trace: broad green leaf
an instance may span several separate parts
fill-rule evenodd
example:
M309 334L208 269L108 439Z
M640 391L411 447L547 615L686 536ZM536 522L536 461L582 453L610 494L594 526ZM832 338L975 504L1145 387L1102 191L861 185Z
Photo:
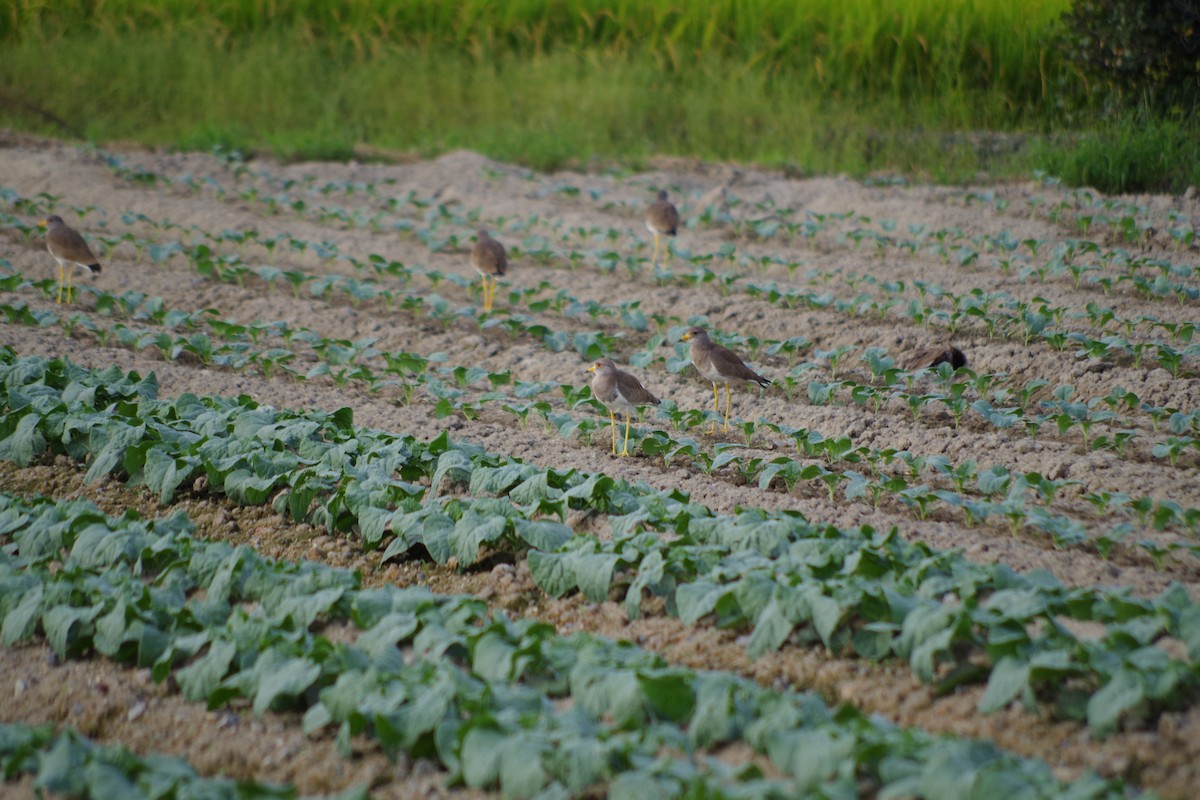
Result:
M502 683L508 682L512 677L513 657L517 649L508 642L506 637L494 631L489 631L477 639L473 645L471 665L472 671L484 679L493 682Z
M142 441L146 434L146 428L144 424L133 426L117 419L112 419L103 427L94 428L91 432L89 446L92 453L92 460L84 477L86 482L91 483L123 466L126 449Z
M576 587L574 572L567 554L553 553L545 553L538 550L531 550L527 558L533 580L540 590L555 598L562 596Z
M855 631L852 637L852 643L855 651L860 656L869 660L879 661L892 653L892 642L897 630L896 626L884 623L870 623Z
M725 676L717 675L711 679L700 682L696 697L695 707L687 728L688 737L694 746L704 748L731 738L739 721L735 713L734 684Z
M508 464L498 467L478 467L470 472L470 480L469 491L472 496L478 496L484 494L497 495L503 495L523 480L527 473L537 469L523 464Z
M98 568L115 565L119 563L135 563L146 544L146 536L139 530L132 528L113 530L105 523L98 522L89 525L80 532L71 550L69 558L74 563L87 568Z
M978 708L981 713L991 713L1002 708L1029 687L1030 667L1026 661L1010 656L1005 656L993 667L986 690L978 702Z
M117 765L99 763L93 760L83 768L83 778L87 788L87 794L90 800L127 800L144 795Z
M61 796L82 796L86 788L86 780L83 771L88 755L86 749L77 742L74 735L62 735L54 744L39 760L35 788Z
M261 505L270 495L281 480L281 476L273 474L259 476L245 468L238 468L231 471L225 478L224 489L230 498L239 503L249 505Z
M77 608L65 605L59 605L49 609L43 616L42 623L48 642L60 658L65 658L84 645L91 638L87 629L104 608L100 603L90 607Z
M501 761L507 736L503 731L477 725L469 730L463 740L461 750L461 757L463 778L467 786L474 788L486 788L495 784L500 778Z
M4 646L9 647L31 636L34 632L42 610L43 588L39 585L21 594L20 602L8 612L3 621L2 636Z
M755 626L747 646L747 653L751 659L756 659L779 648L791 633L794 627L792 623L787 620L776 600L772 599L766 605L755 621Z
M847 762L852 760L855 746L855 737L851 734L825 730L802 730L782 732L772 737L767 744L767 751L773 763L795 778L801 788L811 790L827 779L835 775Z
M473 466L469 457L461 451L456 449L445 450L439 457L436 468L431 478L431 494L435 496L442 491L442 482L447 479L451 484L470 482Z
M676 722L680 722L687 718L695 707L696 697L692 686L693 676L689 673L668 671L639 675L642 692L651 710L657 718Z
M503 746L500 759L500 785L503 796L517 798L533 797L544 788L549 778L542 764L542 751L533 741L519 737L508 737Z
M509 492L509 496L513 503L523 506L529 506L547 501L557 501L564 497L563 490L550 486L550 473L546 471L539 471L527 477Z
M612 583L613 573L620 556L607 553L585 553L577 551L572 558L575 579L583 595L591 602L600 603L608 599L609 589Z
M11 434L0 442L0 460L15 462L19 467L26 467L39 455L45 450L47 442L38 427L41 417L37 412L29 412L22 417Z
M272 618L281 623L287 618L291 619L294 627L305 628L311 627L318 617L329 612L345 595L345 589L341 587L332 587L305 594L293 595L282 599L273 610Z
M1089 728L1100 737L1111 732L1124 714L1139 706L1146 699L1143 681L1137 673L1127 668L1120 668L1104 686L1091 697L1087 704L1087 716Z
M627 616L631 619L639 619L641 596L643 589L656 587L663 581L665 563L661 551L656 550L648 555L639 566L637 573L626 594L625 606Z
M320 666L306 658L288 657L275 650L267 650L260 655L253 668L255 674L256 684L252 709L255 715L261 716L278 697L294 697L306 691L320 675Z
M145 483L149 490L158 493L158 503L164 506L170 503L178 486L192 475L193 470L186 459L179 459L159 448L155 447L147 450L143 471Z
M521 518L513 519L515 531L530 547L544 551L552 551L562 546L572 539L574 534L570 527L562 523L546 520L528 520Z
M705 580L701 578L677 587L675 598L679 616L685 624L692 625L706 615L713 612L717 605L718 601L730 591L728 587Z
M116 656L120 648L127 640L125 635L128 627L127 605L123 599L116 602L110 612L97 619L94 643L97 651L102 654L111 658Z
M176 679L185 698L193 702L209 699L229 670L237 651L236 645L232 642L224 640L216 640L211 643L207 652L201 657L176 673Z
M508 520L502 516L493 516L485 517L470 511L460 518L449 538L449 543L453 553L458 559L459 567L466 567L474 564L478 557L479 546L484 543L491 543L500 539L508 528Z

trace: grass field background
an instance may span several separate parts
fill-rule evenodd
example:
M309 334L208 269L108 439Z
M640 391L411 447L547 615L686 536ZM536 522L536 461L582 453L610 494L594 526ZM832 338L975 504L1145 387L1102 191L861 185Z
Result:
M187 148L268 149L284 158L345 158L382 149L432 154L461 146L544 169L603 161L636 168L650 155L671 154L787 166L806 172L899 172L940 180L968 180L981 171L1002 175L1049 168L1072 180L1180 189L1194 179L1195 137L1189 124L1141 117L1098 123L1065 102L1077 80L1059 58L1053 39L1067 0L906 0L894 4L877 0L722 0L700 3L521 0L513 3L359 0L261 3L244 0L199 4L181 0L43 3L14 0L0 17L0 125L98 140L122 139ZM1124 148L1147 150L1132 169Z

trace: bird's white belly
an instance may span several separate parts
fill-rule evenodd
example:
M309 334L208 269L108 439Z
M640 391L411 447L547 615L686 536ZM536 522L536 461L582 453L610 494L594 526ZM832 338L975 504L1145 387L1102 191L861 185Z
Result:
M697 368L703 377L714 383L723 383L729 380L714 368L713 364L709 363L706 369Z
M619 388L615 390L613 397L605 402L608 407L614 411L630 414L636 413L638 407L631 403L623 396Z

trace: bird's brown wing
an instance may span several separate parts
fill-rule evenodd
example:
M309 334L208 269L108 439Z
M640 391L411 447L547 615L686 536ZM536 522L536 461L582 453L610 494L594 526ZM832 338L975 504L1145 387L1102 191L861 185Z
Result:
M494 275L505 275L507 267L507 258L505 249L501 243L491 238L485 238L478 242L472 252L472 263L481 274Z
M615 384L621 395L626 401L634 405L658 405L661 401L649 391L633 376L620 370L616 370L615 379Z
M771 381L760 375L748 367L738 355L733 351L711 342L708 354L715 370L728 380L738 380L753 381L764 387L770 385Z
M651 205L647 213L646 221L650 228L664 234L674 236L677 232L679 217L676 207L668 201L658 201Z
M950 363L953 368L957 369L966 365L965 355L958 348L951 346L922 348L914 353L905 360L902 365L905 369L910 371L935 367L942 363Z
M49 229L46 236L47 248L52 255L62 260L94 268L99 268L98 260L84 239L78 232L64 224L56 224Z

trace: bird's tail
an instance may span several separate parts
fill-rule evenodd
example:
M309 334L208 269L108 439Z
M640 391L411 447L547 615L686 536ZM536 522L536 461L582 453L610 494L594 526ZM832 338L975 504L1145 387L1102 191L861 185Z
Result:
M93 276L100 274L102 270L101 264L97 262L86 266Z

